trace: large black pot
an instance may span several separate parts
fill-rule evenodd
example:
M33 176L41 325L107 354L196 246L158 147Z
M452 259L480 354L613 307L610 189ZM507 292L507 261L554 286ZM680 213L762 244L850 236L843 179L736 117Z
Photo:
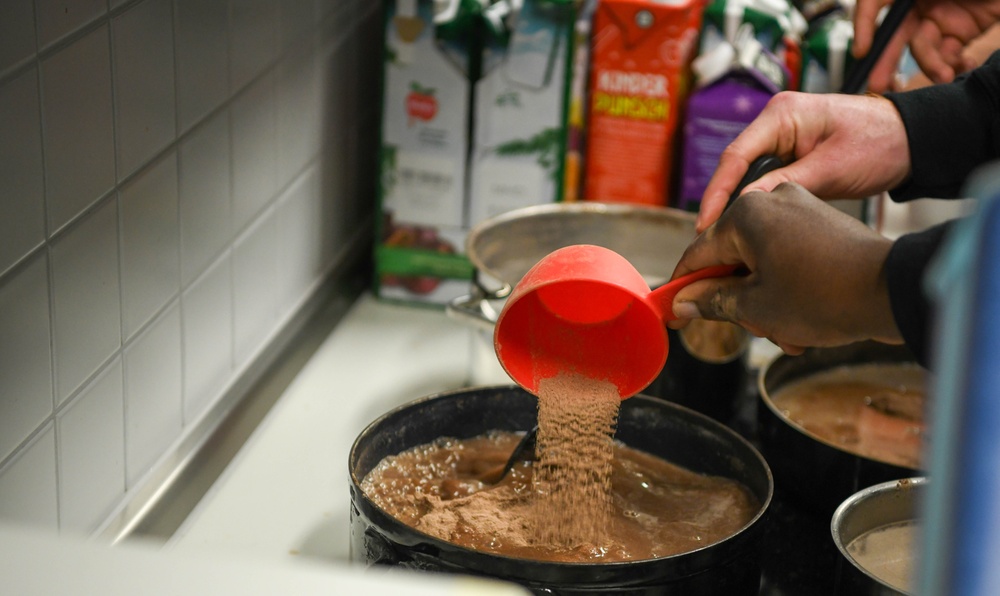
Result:
M873 342L860 342L842 347L809 349L800 356L779 355L761 369L758 378L758 436L761 449L772 469L778 487L807 509L824 517L830 516L843 501L860 490L879 483L923 475L919 470L895 465L855 454L811 435L790 421L774 404L771 397L778 389L798 379L842 366L878 363L916 363L912 353L904 346L896 346Z
M662 400L639 395L622 403L616 437L627 445L664 458L695 471L734 479L745 484L762 505L756 515L745 527L727 539L698 550L659 559L604 564L544 562L500 556L464 548L424 534L386 514L365 495L359 486L365 475L385 457L444 436L468 438L492 429L520 431L534 426L536 418L536 398L515 386L466 389L424 398L390 411L367 427L355 441L348 460L351 477L351 560L369 565L391 565L417 569L483 575L520 583L537 594L576 594L757 595L760 581L759 550L766 514L773 492L773 482L767 463L748 442L724 426L703 415Z

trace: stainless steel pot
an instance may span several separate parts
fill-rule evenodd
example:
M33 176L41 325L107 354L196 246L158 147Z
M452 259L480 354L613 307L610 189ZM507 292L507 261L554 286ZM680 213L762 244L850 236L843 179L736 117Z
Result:
M894 524L916 521L918 517L918 502L925 497L926 478L916 477L883 483L861 490L844 501L836 510L831 521L831 535L841 557L838 563L836 594L847 596L898 596L913 592L891 584L867 567L850 552L849 545L856 539L868 532ZM918 544L911 544L915 551L910 554L915 556Z
M505 298L532 266L554 250L574 244L591 244L605 247L624 255L653 288L668 281L674 267L695 235L695 215L678 209L634 205L582 202L538 205L511 211L483 222L469 232L465 252L475 268L470 294L456 299L447 306L448 315L477 329L473 343L469 384L474 386L510 382L497 361L493 346L493 328ZM742 329L732 326L741 339L725 357L700 358L680 334L669 330L670 353L665 371L642 393L668 399L724 421L732 414L733 405L746 384L749 337Z

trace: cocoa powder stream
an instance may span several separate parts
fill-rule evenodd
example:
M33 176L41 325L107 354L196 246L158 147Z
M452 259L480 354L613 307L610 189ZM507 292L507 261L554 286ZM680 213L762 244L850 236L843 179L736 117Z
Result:
M566 548L599 544L602 536L606 535L611 511L611 485L613 454L613 437L621 400L615 384L570 373L562 373L557 376L541 380L539 384L537 453L539 458L533 479L533 487L536 498L532 536L534 543Z

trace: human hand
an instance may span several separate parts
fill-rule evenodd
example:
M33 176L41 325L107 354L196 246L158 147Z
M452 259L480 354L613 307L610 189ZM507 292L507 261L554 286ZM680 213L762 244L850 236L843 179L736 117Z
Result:
M886 47L870 74L868 89L879 94L892 88L900 58L907 45L920 68L933 83L951 82L955 76L976 66L976 61L963 50L1000 19L1000 0L916 0L912 9ZM887 0L857 0L854 18L855 31L852 52L858 59L870 50L876 27L876 18L880 10L891 2Z
M903 341L893 319L883 265L893 243L854 218L834 208L795 183L783 183L770 192L753 192L740 196L716 222L690 244L675 269L673 278L713 265L743 265L748 275L700 280L682 289L673 300L673 313L680 318L669 325L679 329L695 317L736 323L755 335L768 338L789 354L800 354L805 347L841 345L869 338L894 344Z
M760 115L723 151L718 165L704 193L696 225L697 231L703 231L717 219L753 160L765 154L777 155L788 165L768 173L748 185L743 192L758 190L770 191L782 182L797 182L822 199L862 198L896 187L909 176L910 158L905 127L895 107L887 100L881 97L783 92L772 98Z

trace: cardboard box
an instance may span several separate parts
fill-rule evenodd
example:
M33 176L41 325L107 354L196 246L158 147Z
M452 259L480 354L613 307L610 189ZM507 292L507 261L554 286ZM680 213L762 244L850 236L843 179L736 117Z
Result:
M602 0L594 16L586 147L584 199L595 201L641 203L656 205L667 205L675 156L676 131L689 86L689 69L697 44L703 5L700 0L678 0L674 2L658 2L651 0Z

